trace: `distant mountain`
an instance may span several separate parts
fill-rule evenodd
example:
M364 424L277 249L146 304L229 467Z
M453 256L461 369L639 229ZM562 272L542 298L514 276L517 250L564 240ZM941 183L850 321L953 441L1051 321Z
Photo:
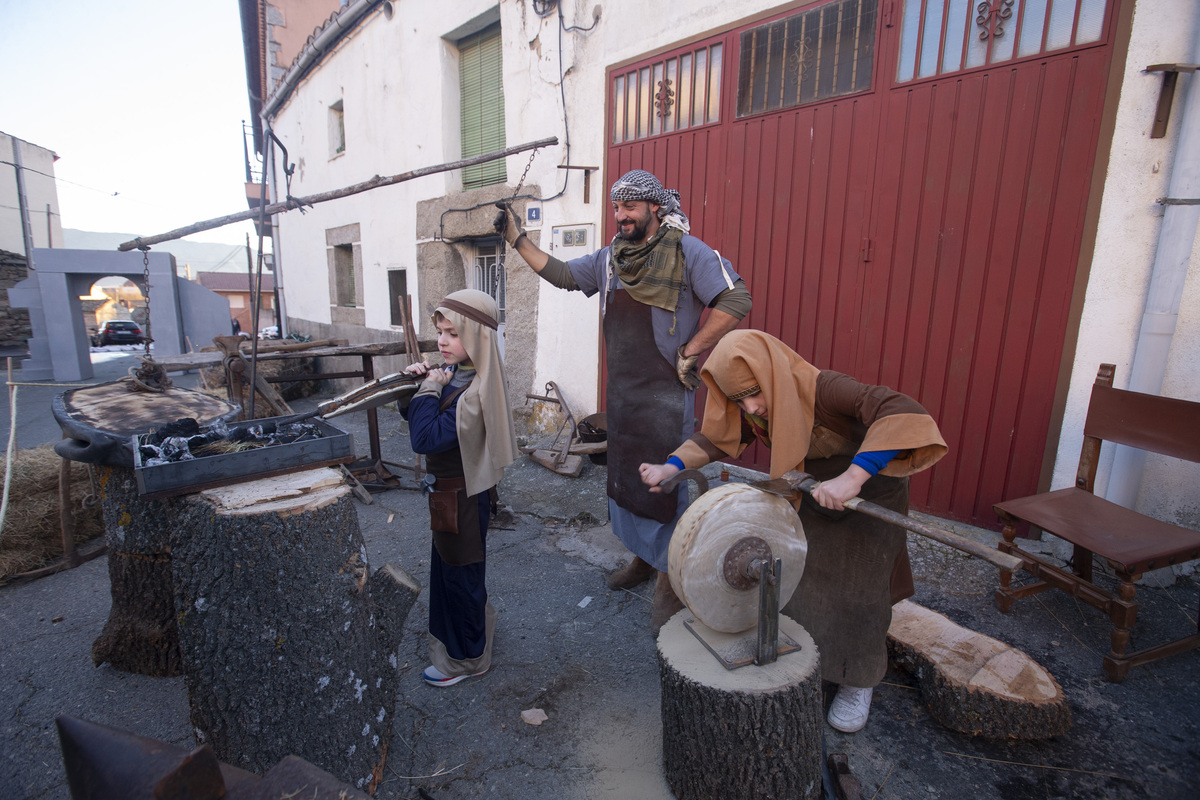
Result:
M155 252L169 252L175 256L178 271L183 276L186 267L190 267L190 274L193 279L198 272L247 272L247 257L245 244L221 244L175 240L157 245L153 248ZM64 228L64 247L70 249L116 250L119 245L137 238L137 234L86 231ZM269 269L270 257L268 252L265 269Z

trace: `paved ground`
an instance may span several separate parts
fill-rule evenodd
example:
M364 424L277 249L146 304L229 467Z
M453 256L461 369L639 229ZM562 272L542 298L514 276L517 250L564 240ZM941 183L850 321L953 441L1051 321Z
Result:
M405 690L396 711L395 740L380 798L414 799L420 788L438 800L484 797L542 799L671 798L661 772L661 723L655 645L648 631L650 584L631 592L607 590L604 574L622 561L622 550L605 525L604 468L588 464L581 479L566 479L524 459L507 473L500 492L514 516L489 536L489 586L499 617L494 668L486 677L441 690L423 686L418 675L425 664L425 595L410 615L399 655ZM1075 721L1069 732L1052 740L1028 743L971 739L943 728L927 713L913 677L893 669L877 691L868 728L852 736L826 729L829 752L845 752L867 798L1200 798L1200 652L1188 653L1133 670L1122 685L1105 682L1098 663L1108 644L1107 628L1098 613L1057 592L1020 602L1011 615L998 614L991 601L995 569L914 536L911 546L917 582L916 601L945 613L957 622L1020 647L1054 674L1068 696ZM0 798L68 798L53 721L62 712L192 747L184 680L149 678L91 665L89 649L108 615L109 591L105 560L25 585L0 587ZM357 508L373 568L392 561L422 580L428 569L427 517L423 499L413 491L392 490ZM1135 646L1195 630L1198 586L1191 578L1167 588L1146 588ZM18 433L22 448L55 441L62 436L48 414L49 401L62 387L20 387L18 398ZM385 459L408 464L407 438L397 414L381 412ZM128 353L97 365L98 380L122 375L132 359ZM355 433L360 454L367 450L362 419L344 418L340 425ZM538 728L521 722L521 710L542 708L550 718ZM959 528L960 532L994 543L991 532Z

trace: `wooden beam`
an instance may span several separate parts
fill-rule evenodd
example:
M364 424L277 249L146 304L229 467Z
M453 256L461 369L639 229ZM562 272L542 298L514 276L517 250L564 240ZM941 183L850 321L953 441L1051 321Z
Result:
M263 217L340 198L429 175L489 162L529 150L558 144L557 136L519 145L483 155L418 169L386 177L376 176L358 184L305 197L293 198L271 204L262 209L253 209L203 221L153 236L136 238L119 245L117 249L123 252L135 249L147 248L151 245L180 238L195 233L258 217Z

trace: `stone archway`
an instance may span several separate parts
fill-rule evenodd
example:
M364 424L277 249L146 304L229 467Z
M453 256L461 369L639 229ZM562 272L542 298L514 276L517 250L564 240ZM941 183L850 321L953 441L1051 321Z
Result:
M90 292L91 284L103 276L125 277L139 285L143 284L145 265L140 252L128 252L39 248L34 250L34 268L27 279L9 290L11 306L29 308L32 336L28 343L30 357L21 364L23 380L77 381L93 377L89 344L80 297ZM195 283L177 277L173 255L153 252L149 254L150 330L158 356L183 354L186 341L205 345L215 336L228 333L229 308L227 300Z

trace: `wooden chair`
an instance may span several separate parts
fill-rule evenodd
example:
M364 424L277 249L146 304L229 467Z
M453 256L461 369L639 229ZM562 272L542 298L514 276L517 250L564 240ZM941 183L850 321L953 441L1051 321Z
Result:
M1125 653L1138 610L1134 583L1145 571L1200 559L1200 532L1157 520L1094 496L1094 481L1103 440L1200 463L1200 403L1112 388L1114 365L1102 364L1090 400L1075 487L1002 502L994 506L1004 525L999 549L1022 559L1022 569L1038 579L1035 583L1013 588L1011 571L1002 570L994 598L999 611L1008 612L1014 600L1053 588L1065 591L1106 613L1112 622L1111 652L1103 658L1103 669L1109 681L1121 682L1131 667L1200 646L1200 632L1133 653ZM1019 523L1027 522L1074 545L1073 573L1020 549L1014 541ZM1115 595L1092 583L1093 554L1105 558L1120 580Z

